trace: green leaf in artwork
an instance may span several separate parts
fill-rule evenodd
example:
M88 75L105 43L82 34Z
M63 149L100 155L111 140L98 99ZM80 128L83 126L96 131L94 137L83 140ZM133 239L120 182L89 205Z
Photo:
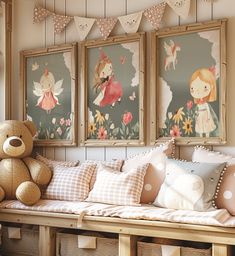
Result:
M119 128L120 129L118 126L117 128L113 129L112 134L115 136L117 136L119 132Z

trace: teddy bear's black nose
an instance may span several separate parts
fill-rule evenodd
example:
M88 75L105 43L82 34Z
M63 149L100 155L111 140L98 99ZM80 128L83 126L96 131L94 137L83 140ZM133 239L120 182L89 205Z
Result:
M18 147L22 145L22 144L21 140L17 139L13 139L11 140L10 141L10 145L16 147Z

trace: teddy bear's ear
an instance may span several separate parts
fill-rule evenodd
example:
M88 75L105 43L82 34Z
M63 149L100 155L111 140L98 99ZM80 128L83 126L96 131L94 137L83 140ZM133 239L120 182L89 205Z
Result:
M33 137L35 135L37 130L35 125L32 121L26 120L27 121L23 121L24 125L28 128L32 135Z

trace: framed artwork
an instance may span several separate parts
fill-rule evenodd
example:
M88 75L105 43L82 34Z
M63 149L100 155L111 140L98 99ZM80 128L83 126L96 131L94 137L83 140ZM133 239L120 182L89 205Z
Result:
M81 126L83 127L83 134L81 138L81 144L88 146L113 146L136 145L144 145L144 67L145 63L144 56L145 33L137 33L129 35L113 37L106 40L87 41L81 44L82 56L82 67L81 78L83 106L83 118Z
M187 145L206 144L222 144L226 142L225 102L226 72L226 20L221 20L204 23L188 25L152 32L151 43L152 56L151 71L151 109L156 109L156 115L151 115L151 142L153 144L171 137L175 137L177 144Z
M23 90L24 114L24 119L32 120L37 125L37 133L35 137L35 144L38 146L76 146L77 126L77 96L77 64L77 48L76 44L65 44L67 45L55 46L44 49L21 51L21 81Z

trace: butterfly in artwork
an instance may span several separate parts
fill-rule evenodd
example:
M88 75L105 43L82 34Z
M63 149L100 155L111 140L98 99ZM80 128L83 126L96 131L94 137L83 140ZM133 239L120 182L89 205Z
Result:
M132 95L129 96L129 99L132 101L134 101L136 97L135 90L134 92L133 90Z
M120 62L121 64L125 64L126 58L126 56L120 56Z
M39 67L39 64L36 62L32 64L32 71L36 71Z

